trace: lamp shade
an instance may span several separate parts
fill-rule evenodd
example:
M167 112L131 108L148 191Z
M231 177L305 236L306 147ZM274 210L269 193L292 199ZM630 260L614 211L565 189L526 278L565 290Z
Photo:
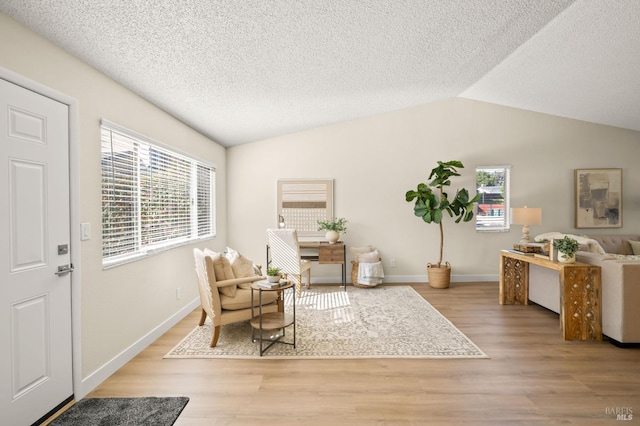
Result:
M520 208L511 208L511 223L519 225L537 225L541 224L542 213L541 208L530 208L526 207Z

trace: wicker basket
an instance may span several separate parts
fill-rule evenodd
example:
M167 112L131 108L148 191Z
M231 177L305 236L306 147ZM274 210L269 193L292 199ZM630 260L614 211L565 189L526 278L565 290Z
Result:
M372 286L361 284L357 281L358 277L359 266L359 262L355 261L351 261L352 265L352 269L351 276L353 286L359 288L371 288L376 286ZM378 260L381 261L381 259Z
M451 268L449 262L446 262L439 267L438 265L429 263L427 265L427 270L429 285L434 288L444 289L450 287L450 278Z

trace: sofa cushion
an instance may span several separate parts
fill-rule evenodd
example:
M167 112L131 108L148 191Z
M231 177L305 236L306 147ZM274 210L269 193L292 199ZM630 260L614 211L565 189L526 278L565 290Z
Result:
M358 257L358 263L375 263L379 261L380 259L379 253L377 250L373 250L372 252L360 254Z
M251 276L261 275L260 270L254 264L252 260L241 254L237 251L229 247L227 247L225 256L229 259L234 274L236 278L253 277ZM250 283L239 284L240 288L250 289Z
M239 256L233 264L232 262L232 268L236 277L241 278L249 277L258 275L255 270L253 262L249 259L242 255ZM250 283L239 284L239 287L241 288L250 289Z
M251 308L251 290L249 289L238 288L235 297L230 297L222 294L220 298L222 309L229 310L237 310ZM278 295L278 291L264 291L262 294L262 305L270 304L276 301ZM254 297L253 303L256 308L259 304L259 299L256 293Z
M609 234L605 235L594 235L588 236L598 242L603 248L606 253L629 255L633 254L631 246L628 242L630 240L640 240L640 235L628 234Z
M241 254L236 251L230 256L231 251L228 251L227 258L229 259L235 278L242 278L251 276L255 275L254 264L252 260Z
M229 261L223 254L218 254L212 257L213 264L216 281L222 281L234 279L235 277L233 270ZM237 285L228 285L230 286L218 287L221 294L231 297L235 296L237 289Z
M636 241L630 240L627 242L630 244L634 255L640 255L640 241Z
M372 252L374 248L370 245L367 246L359 247L352 247L354 246L349 247L349 251L351 258L352 261L358 261L358 259L359 255Z
M230 247L226 247L225 252L225 257L227 257L232 265L237 259L240 255L240 253L234 249Z

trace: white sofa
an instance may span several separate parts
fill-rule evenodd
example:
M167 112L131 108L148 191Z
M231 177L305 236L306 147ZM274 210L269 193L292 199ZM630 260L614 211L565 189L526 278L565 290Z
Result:
M640 256L634 256L628 240L640 241L640 235L593 235L588 237L597 241L607 254L598 254L585 251L578 252L576 256L577 261L594 265L600 266L602 276L601 295L602 317L602 331L614 344L622 346L634 344L640 344ZM557 313L560 311L558 277L555 271L531 265L529 273L529 300Z

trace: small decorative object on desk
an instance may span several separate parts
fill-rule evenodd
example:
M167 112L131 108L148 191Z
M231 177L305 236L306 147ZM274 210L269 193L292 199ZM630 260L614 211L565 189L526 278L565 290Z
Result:
M281 284L278 282L272 282L264 280L262 281L255 282L257 283L255 284L259 287L266 289L272 289L280 286Z
M539 253L543 253L543 247L544 245L540 243L517 243L513 245L514 249L515 250L524 253L533 253L531 254Z
M270 267L268 268L267 269L267 281L273 283L277 283L280 281L281 277L281 269L277 267Z
M510 252L521 255L528 256L532 256L532 258L535 254L536 253L524 252L518 250L512 249L514 250L509 250Z
M563 239L553 239L553 246L558 252L558 261L566 263L575 263L575 253L579 251L579 243L574 239L566 235Z
M347 227L346 228L347 220L344 218L333 218L332 220L322 221L317 221L318 227L318 231L327 231L325 236L329 243L333 244L338 241L340 237L340 233L346 233Z
M266 289L272 289L287 285L291 283L291 281L286 279L280 279L280 280L276 282L272 282L267 280L257 281L256 284L259 287Z

